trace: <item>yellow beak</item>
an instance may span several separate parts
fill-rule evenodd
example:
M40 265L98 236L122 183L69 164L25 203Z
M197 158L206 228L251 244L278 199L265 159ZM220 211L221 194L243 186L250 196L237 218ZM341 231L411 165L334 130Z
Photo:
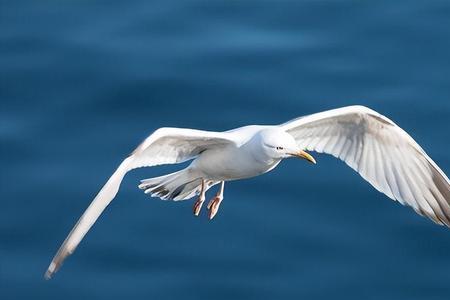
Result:
M305 151L301 150L298 152L291 155L304 159L305 159L314 164L316 164L316 160L308 153Z

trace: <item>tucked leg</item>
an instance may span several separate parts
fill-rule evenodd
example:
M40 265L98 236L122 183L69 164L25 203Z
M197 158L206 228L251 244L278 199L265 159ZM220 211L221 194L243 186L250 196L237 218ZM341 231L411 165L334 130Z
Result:
M217 213L221 203L223 199L224 187L224 181L222 181L218 192L214 198L210 200L210 201L207 208L208 208L209 212L209 219L211 220Z
M193 208L193 212L195 216L198 216L201 210L203 203L205 200L205 193L206 189L205 185L205 181L206 180L202 179L201 184L201 188L199 196L197 200L194 204Z

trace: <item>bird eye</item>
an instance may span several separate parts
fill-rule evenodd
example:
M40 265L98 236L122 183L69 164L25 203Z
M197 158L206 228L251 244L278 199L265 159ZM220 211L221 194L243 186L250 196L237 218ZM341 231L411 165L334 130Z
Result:
M281 147L276 147L277 150L283 150L285 148Z

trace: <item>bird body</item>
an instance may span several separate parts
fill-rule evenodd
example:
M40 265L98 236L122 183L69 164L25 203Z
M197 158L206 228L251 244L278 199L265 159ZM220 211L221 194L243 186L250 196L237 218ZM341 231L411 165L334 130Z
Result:
M447 176L414 140L404 131L388 118L366 107L360 106L349 106L298 118L280 125L251 125L224 132L216 132L177 128L161 128L157 130L141 143L132 154L123 161L97 195L76 224L54 257L45 275L48 279L57 271L66 257L72 253L88 231L118 192L122 179L128 171L136 168L178 163L193 160L187 168L171 174L142 180L139 186L146 193L165 200L179 201L198 196L193 208L194 215L198 216L205 200L205 192L215 184L220 184L217 194L208 204L209 218L212 219L216 214L223 199L225 182L257 176L268 172L277 166L281 160L290 157L299 157L315 163L314 158L304 150L330 154L340 159L356 171L375 188L389 197L411 207L419 214L428 217L438 224L450 226L450 183Z
M226 147L222 148L207 150L194 160L190 167L198 170L202 173L204 178L208 178L215 181L228 181L254 177L265 173L276 167L282 158L275 158L265 154L262 150L262 135L266 134L270 131L274 135L278 134L280 130L275 127L267 126L251 126L251 128L244 127L228 132L234 143ZM233 135L237 138L232 138Z
M206 181L206 191L218 182L236 180L254 177L268 172L277 166L282 161L282 156L274 156L264 150L265 146L269 143L274 144L281 144L284 138L291 139L291 148L296 148L295 141L283 131L275 126L262 126L254 125L239 128L223 133L223 137L227 137L230 142L220 147L212 147L201 152L192 162L188 167L180 171L164 176L142 180L139 188L143 189L153 196L177 201L189 199L200 192L202 179Z

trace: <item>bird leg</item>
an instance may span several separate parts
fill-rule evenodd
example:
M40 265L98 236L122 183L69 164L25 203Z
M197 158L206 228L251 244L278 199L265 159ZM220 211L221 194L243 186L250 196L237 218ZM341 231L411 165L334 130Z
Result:
M201 188L199 196L197 200L194 204L193 208L193 212L195 216L198 216L201 210L203 203L205 200L205 194L206 190L205 185L205 181L203 178L201 181Z
M217 213L221 203L223 199L224 185L224 181L221 181L221 185L218 192L214 198L210 200L207 207L209 211L209 218L210 220L214 218L214 217Z

